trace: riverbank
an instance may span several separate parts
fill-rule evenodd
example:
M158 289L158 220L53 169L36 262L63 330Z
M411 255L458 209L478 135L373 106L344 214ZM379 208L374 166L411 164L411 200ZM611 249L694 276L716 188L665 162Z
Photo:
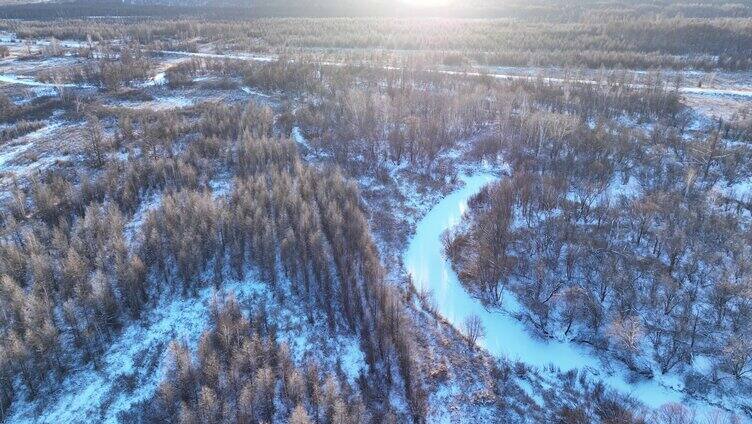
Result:
M583 346L556 340L544 340L526 329L524 323L515 318L512 313L518 306L513 296L505 292L504 310L489 310L479 300L474 298L465 290L444 254L441 236L444 231L458 224L467 207L467 201L484 186L498 179L497 175L487 172L461 176L464 186L445 197L428 212L418 223L414 234L403 257L404 264L418 291L428 291L432 293L438 312L458 328L462 328L463 323L471 314L479 317L485 330L485 337L478 343L496 357L502 357L544 370L551 365L564 371L576 369L587 370L595 379L600 379L611 388L632 396L650 408L657 408L667 403L686 402L678 379L672 375L661 376L655 379L630 383L627 372L618 365L606 364ZM704 415L710 415L715 408L703 403L693 402L693 406Z

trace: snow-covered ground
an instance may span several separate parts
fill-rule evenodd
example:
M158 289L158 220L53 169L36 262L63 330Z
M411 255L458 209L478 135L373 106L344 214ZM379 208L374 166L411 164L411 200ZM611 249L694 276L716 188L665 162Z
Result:
M11 74L0 74L0 83L9 84L16 84L37 87L67 88L92 88L91 85L84 84L62 83L50 83L39 81L31 77Z
M63 124L62 122L55 122L23 136L0 147L0 171L19 171L18 167L12 167L9 163L24 152L32 148L34 140L42 139L51 135L56 129L60 128Z
M175 298L171 294L144 319L125 328L113 342L101 360L102 365L99 371L90 365L83 369L69 373L60 386L59 395L52 401L15 402L8 422L31 423L119 422L117 418L120 412L128 410L131 405L149 398L154 392L163 376L166 347L172 339L183 340L194 347L208 323L210 302L213 295L212 289L204 289L197 298ZM227 288L244 297L263 290L265 286L252 282L229 284ZM136 381L134 392L124 391L123 382L127 380ZM156 359L158 363L148 364Z
M403 258L405 266L418 290L429 290L433 295L438 311L459 329L467 317L474 314L480 318L487 333L481 344L494 355L520 361L542 370L551 364L562 370L581 369L587 370L597 379L601 379L611 387L633 396L648 406L655 408L667 403L684 401L681 384L675 376L660 376L655 379L632 383L628 382L626 372L606 366L587 349L576 344L555 340L544 340L527 331L525 326L510 313L519 308L511 294L504 299L505 310L489 310L478 300L470 296L459 281L448 259L444 257L441 235L445 230L458 224L467 207L467 201L485 185L497 179L495 175L488 173L477 173L471 176L462 176L464 186L444 198L428 212L418 225ZM696 403L692 405L703 414L710 414L714 408L708 405Z
M172 340L185 341L190 348L195 348L203 331L208 329L211 303L215 295L221 298L230 293L234 294L241 304L255 308L262 304L272 314L279 329L279 341L289 344L294 359L299 363L312 352L320 352L322 365L330 369L338 363L348 379L353 384L360 373L365 371L365 357L356 338L342 335L329 336L323 318L318 325L308 325L301 305L280 300L269 287L251 275L243 280L227 280L219 293L210 287L202 289L197 296L175 297L175 290L166 289L164 294L152 311L140 320L129 325L114 339L100 361L99 370L90 364L67 374L56 393L38 400L14 402L7 423L87 423L94 422L115 423L122 422L119 415L138 403L150 399L164 376L167 347Z
M539 81L551 84L576 83L587 84L600 84L604 82L590 77L578 78L545 77L517 72L499 72L499 70L508 70L512 68L502 68L490 69L486 67L480 67L473 71L442 69L436 69L432 72L447 75L480 76L485 76L497 79ZM745 85L735 85L731 87L719 87L705 88L690 86L683 86L677 88L681 94L692 96L730 97L741 99L752 99L752 87ZM173 51L160 51L161 54L189 57L224 59L258 62L271 62L281 59L275 55L261 55L241 53L226 53L222 54L216 53ZM323 66L345 66L347 63L324 61L317 61L316 64ZM394 70L400 70L403 68L391 66L382 66L383 69ZM637 87L644 86L636 82L633 86ZM516 71L524 70L527 68L517 68Z
M253 96L264 98L270 98L271 96L260 91L247 86L244 86L240 89L244 92Z
M271 62L277 60L279 57L272 55L261 55L238 53L229 53L221 54L198 52L172 51L167 50L156 51L161 54L168 55L216 59L228 59L250 61Z
M671 376L638 383L628 383L624 372L611 370L585 348L566 342L538 339L508 312L517 308L514 297L505 298L506 311L490 311L465 291L443 254L440 238L443 231L458 223L467 206L467 200L483 186L497 178L494 174L481 173L463 178L464 186L444 198L419 222L403 259L418 289L427 288L433 292L439 312L458 328L469 314L477 314L482 320L488 334L481 344L494 355L507 357L542 369L550 363L563 370L586 369L594 376L605 380L610 386L631 394L649 406L655 407L667 402L682 401L681 382ZM193 347L207 324L208 306L213 292L206 288L195 297L162 299L147 317L126 327L115 339L102 360L103 366L97 370L90 366L70 373L51 402L16 402L8 422L74 422L99 421L116 422L118 413L153 394L160 379L166 344L174 338L186 340ZM355 338L334 338L334 343L343 368L352 382L364 365L364 358ZM61 125L55 123L25 136L27 144L15 140L0 149L0 170L10 170L10 162L33 146L32 139L49 135ZM187 95L169 93L145 102L117 102L119 106L159 109L183 108L197 104L196 99ZM694 98L745 101L752 98L752 90L681 87L680 91ZM58 87L89 87L84 85L43 83L31 77L6 74L0 76L0 83L25 85L41 92L56 92ZM323 335L310 328L306 331L282 331L282 338L290 344L297 359L310 348L311 338ZM241 300L268 296L268 288L254 280L229 282L224 287L237 293ZM161 52L178 56L236 59L267 62L277 59L269 56L174 52ZM640 190L638 180L630 179L625 182L608 186L608 193L630 194ZM144 203L134 218L132 228L137 228L147 212L160 202L159 194ZM157 89L166 83L165 72L161 71L141 86ZM271 96L244 85L239 89L257 100L268 102ZM310 147L300 128L294 127L290 137L303 147ZM535 79L539 77L497 73L490 76L502 79ZM286 305L292 312L282 313L288 322L303 321L294 314L295 305ZM749 196L749 181L734 188ZM122 390L123 381L134 381L132 391ZM549 83L563 83L572 79L547 78ZM449 74L482 75L447 70L438 72ZM324 66L339 66L335 63L318 62ZM539 395L530 389L530 397ZM451 394L457 387L446 389ZM364 184L374 186L376 181Z
M297 126L292 129L291 134L291 139L297 143L299 145L305 148L306 149L310 149L310 146L308 142L299 127L298 128Z
M120 101L114 102L114 105L121 107L125 107L135 109L145 109L157 111L160 110L176 109L189 107L195 104L196 99L181 95L167 95L163 96L154 96L153 100L143 101Z
M96 366L88 364L68 372L54 391L34 400L28 400L22 389L6 418L8 423L123 423L123 414L138 404L152 398L165 374L169 343L174 340L185 342L194 351L203 332L209 329L211 304L215 297L221 299L231 294L238 300L244 310L255 310L262 307L277 326L278 343L288 343L294 360L299 366L309 357L315 357L326 371L341 369L350 384L356 384L356 379L366 371L366 361L357 336L331 333L323 316L316 316L313 325L308 320L308 315L302 302L295 301L288 284L278 284L276 291L259 279L253 269L246 270L246 277L240 280L229 277L231 272L225 268L223 281L219 291L212 287L205 287L196 293L181 296L179 287L170 286L162 287L160 293L151 293L156 300L140 320L128 323L112 340ZM126 226L126 238L129 244L137 243L135 234L149 212L161 205L162 193L150 193ZM232 181L227 175L210 182L214 196L227 196L232 187ZM202 280L210 281L210 270ZM46 131L55 124L39 130Z
M167 84L166 73L164 72L159 72L156 74L141 85L143 87L161 86Z

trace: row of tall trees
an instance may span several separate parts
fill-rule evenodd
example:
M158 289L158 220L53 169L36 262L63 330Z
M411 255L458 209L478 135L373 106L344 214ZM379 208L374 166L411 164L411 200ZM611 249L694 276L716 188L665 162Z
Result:
M576 19L563 19L560 13L545 14L535 19L514 21L502 20L426 19L414 18L336 18L311 20L299 19L260 19L249 21L147 20L137 22L73 20L60 23L7 21L2 29L16 32L21 39L54 37L58 39L128 40L153 47L189 47L196 39L217 44L222 49L259 52L322 49L378 49L440 53L441 59L459 55L491 65L524 66L535 64L542 66L599 67L643 69L664 67L741 70L750 68L749 8L741 7L741 13L730 12L736 5L704 5L706 10L686 15L679 12L664 14L664 9L645 4L628 11L623 3L595 11L598 5L587 4L587 13L578 13ZM720 13L708 13L710 8ZM683 5L688 8L699 5Z

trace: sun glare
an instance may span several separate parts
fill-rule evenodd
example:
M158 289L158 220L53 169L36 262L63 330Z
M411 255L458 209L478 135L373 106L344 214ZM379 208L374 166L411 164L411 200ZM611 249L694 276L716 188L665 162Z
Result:
M452 2L452 0L401 0L404 4L415 7L442 7L449 6Z

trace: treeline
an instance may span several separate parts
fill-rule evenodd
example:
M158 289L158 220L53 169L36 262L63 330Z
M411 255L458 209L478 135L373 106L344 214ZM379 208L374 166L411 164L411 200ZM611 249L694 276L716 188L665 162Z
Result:
M469 146L474 156L495 155L500 148L487 138L478 136L496 129L534 131L545 137L548 132L568 131L576 126L626 117L637 122L666 120L666 124L688 129L691 118L687 110L682 107L675 80L668 80L659 73L644 75L639 81L625 73L608 72L598 75L596 83L582 82L576 76L552 83L545 80L497 80L483 76L454 75L422 70L418 65L395 69L361 66L332 66L284 60L251 63L233 60L193 59L175 67L169 78L177 83L192 80L198 76L211 75L227 79L241 78L246 85L268 92L276 92L297 102L286 102L275 123L283 133L289 133L293 126L301 128L309 141L309 147L325 153L345 170L356 174L381 172L388 168L408 163L429 174L434 170L435 161L442 153L465 145L468 139L475 139ZM726 127L744 128L741 117ZM627 126L616 126L615 130L626 133Z
M261 17L339 17L343 16L360 17L374 16L395 17L430 17L503 18L527 21L571 22L594 17L605 19L632 19L649 16L666 17L695 17L704 18L727 17L750 17L752 13L748 5L725 0L696 2L676 1L647 2L643 0L624 2L595 2L587 0L569 2L567 9L563 9L554 1L517 2L479 1L470 1L459 4L428 6L415 6L396 0L370 0L359 2L344 0L329 0L315 3L304 0L289 0L280 2L261 0L242 2L235 0L226 0L210 3L205 0L131 0L127 2L117 2L80 0L61 3L38 3L24 4L20 1L11 2L0 7L0 17L8 19L48 19L98 17L184 17L234 20Z
M490 65L531 66L599 67L640 69L651 68L747 70L751 66L752 24L748 16L686 17L679 14L666 16L645 11L637 16L590 13L572 21L560 22L553 20L532 21L399 18L325 18L313 19L291 18L244 21L156 20L119 21L115 20L74 20L52 23L44 22L6 21L0 27L26 39L54 37L60 39L128 40L151 46L195 41L210 42L221 50L264 52L293 52L343 49L342 53L352 54L354 49L365 54L376 49L395 51L400 55L417 56L432 53L448 58L459 55L466 59Z

